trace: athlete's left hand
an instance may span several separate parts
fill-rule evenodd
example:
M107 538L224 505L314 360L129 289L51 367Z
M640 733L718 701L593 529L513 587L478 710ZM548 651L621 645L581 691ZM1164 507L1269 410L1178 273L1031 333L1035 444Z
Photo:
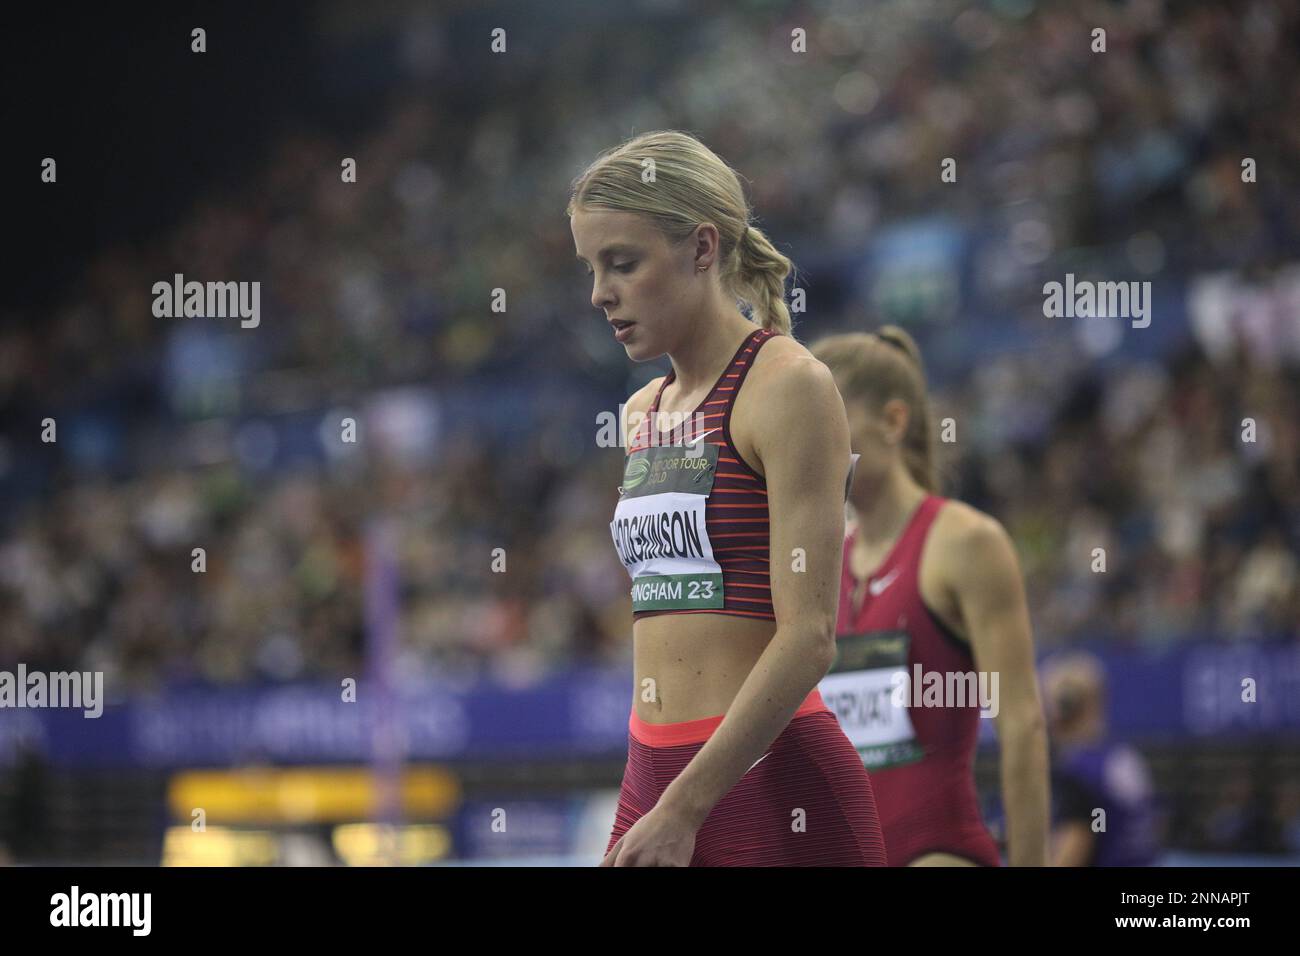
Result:
M641 818L620 838L602 861L599 866L689 866L694 853L695 827L682 817L661 806L657 806Z

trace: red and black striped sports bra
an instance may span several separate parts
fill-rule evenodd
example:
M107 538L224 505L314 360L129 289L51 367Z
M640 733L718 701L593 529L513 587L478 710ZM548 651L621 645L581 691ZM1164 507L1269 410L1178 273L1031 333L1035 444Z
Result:
M610 527L617 552L632 579L633 617L681 613L714 613L775 621L771 594L769 519L766 483L736 452L729 429L733 403L761 346L779 332L758 328L745 339L709 394L693 412L667 433L657 407L664 388L676 378L673 371L666 376L643 422L637 428L628 451L618 505Z

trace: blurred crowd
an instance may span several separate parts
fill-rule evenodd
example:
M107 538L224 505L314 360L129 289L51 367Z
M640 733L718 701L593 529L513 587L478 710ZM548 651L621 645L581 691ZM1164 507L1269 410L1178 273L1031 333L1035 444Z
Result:
M688 128L741 171L763 228L798 260L843 257L885 226L940 212L994 237L955 320L1041 300L1042 271L1086 250L1114 249L1143 276L1184 288L1210 269L1258 279L1300 259L1300 127L1291 120L1300 92L1297 3L1000 3L807 3L779 16L732 9L700 18L662 3L633 33L608 24L550 32L544 57L516 29L513 58L473 57L446 27L420 19L400 47L405 75L363 140L292 127L244 189L198 198L189 217L147 244L106 247L53 312L0 327L0 478L6 490L0 541L0 662L106 670L110 687L151 687L163 680L280 680L355 673L365 667L366 571L381 525L393 528L403 673L485 671L510 679L569 664L622 661L629 652L628 582L608 537L622 455L595 443L591 408L549 403L547 388L586 387L610 408L650 371L631 368L593 309L563 212L570 180L601 150L649 128ZM949 492L1002 519L1020 548L1038 642L1296 639L1300 607L1300 309L1290 310L1266 342L1193 336L1160 358L1097 363L1065 337L1053 353L1011 351L936 386L936 409L966 409L945 461ZM261 280L263 322L245 331L236 320L154 318L151 287L178 272L193 280ZM859 301L819 307L815 286L796 335L870 323ZM356 446L339 446L339 419L401 388L429 401L364 416ZM939 180L940 160L959 156L957 183ZM357 159L357 182L340 182L341 157ZM807 55L789 49L794 28L807 30ZM45 417L61 427L55 444L39 440ZM1241 182L1243 156L1256 160L1257 182ZM507 290L507 311L492 311L493 289ZM1095 27L1105 28L1105 52L1093 52Z

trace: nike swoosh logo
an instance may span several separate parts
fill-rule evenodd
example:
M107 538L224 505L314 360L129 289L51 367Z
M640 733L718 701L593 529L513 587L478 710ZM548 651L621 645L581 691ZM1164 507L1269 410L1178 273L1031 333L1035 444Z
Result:
M684 443L684 447L692 447L706 437L714 432L719 431L719 428L714 428L697 436L690 441Z
M868 588L872 596L877 596L889 587L898 574L898 569L896 569L886 576L886 577L869 583Z
M746 772L747 773L755 767L759 763L763 761L766 757L771 755L770 751L766 753L756 761L751 766Z

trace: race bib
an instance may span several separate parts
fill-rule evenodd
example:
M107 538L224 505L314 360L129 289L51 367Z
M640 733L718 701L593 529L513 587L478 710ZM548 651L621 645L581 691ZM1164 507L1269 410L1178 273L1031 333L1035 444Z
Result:
M722 569L714 558L706 527L706 503L713 486L720 446L698 442L692 446L654 446L631 453L626 460L621 496L610 527L617 553L632 578L633 611L724 608Z
M828 708L835 713L845 734L857 749L867 770L879 770L914 762L922 758L924 752L915 735L906 702L911 699L910 676L908 670L909 635L901 630L847 635L838 639L835 663L818 687Z

